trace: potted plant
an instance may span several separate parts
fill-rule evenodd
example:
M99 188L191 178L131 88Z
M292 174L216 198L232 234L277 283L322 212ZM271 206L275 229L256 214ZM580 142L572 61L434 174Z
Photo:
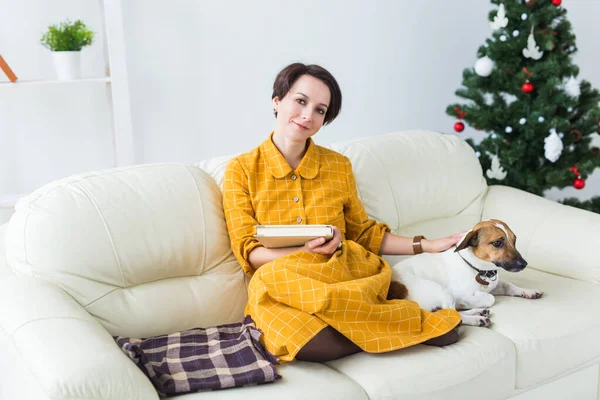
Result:
M52 51L53 59L58 78L60 80L69 80L79 78L81 74L80 61L80 52L83 47L91 45L95 34L80 20L71 23L68 19L58 25L50 25L39 42Z

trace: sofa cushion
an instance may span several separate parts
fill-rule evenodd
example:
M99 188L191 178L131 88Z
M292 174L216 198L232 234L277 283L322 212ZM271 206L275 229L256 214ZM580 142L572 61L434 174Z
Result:
M111 334L132 337L149 337L193 328L241 321L247 297L245 277L231 251L223 213L220 189L206 173L195 166L156 164L108 170L74 176L47 184L18 202L6 234L7 260L15 272L47 280L61 287L98 319Z
M600 302L600 286L553 275L528 268L523 271L515 274L501 273L500 277L521 287L541 290L546 294L540 299L534 300L512 297L496 296L496 302L492 308L492 330L512 340L515 346L517 354L516 372L516 388L526 388L544 382L580 367L588 362L600 360L600 322L597 309Z
M360 353L326 364L332 368L348 376L362 386L371 399L433 400L470 399L504 399L514 392L515 362L515 353L514 346L510 340L496 333L484 328L461 326L459 329L460 339L457 343L444 347L433 347L420 345L393 352L381 354Z
M454 217L464 212L481 215L482 199L487 187L479 162L471 147L461 139L453 135L447 135L426 131L409 131L356 139L346 142L331 144L331 148L349 157L352 163L361 199L369 215L379 221L386 222L395 232L421 221L442 220Z
M322 364L297 361L277 366L277 371L283 378L273 383L251 387L194 393L177 396L176 400L284 400L288 399L357 400L364 400L368 399L363 389L355 382L346 376L337 372Z

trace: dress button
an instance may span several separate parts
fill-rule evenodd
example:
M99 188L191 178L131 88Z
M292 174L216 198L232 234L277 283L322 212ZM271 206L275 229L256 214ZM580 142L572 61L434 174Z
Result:
M303 222L302 221L302 218L301 217L297 217L296 221L299 223Z
M293 200L295 202L299 202L299 197L294 197Z
M292 180L296 180L297 178L298 177L294 174L292 174L291 177Z

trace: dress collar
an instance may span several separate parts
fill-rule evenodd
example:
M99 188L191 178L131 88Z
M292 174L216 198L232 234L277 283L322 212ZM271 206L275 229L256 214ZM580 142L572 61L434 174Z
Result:
M277 178L283 178L293 171L283 156L272 141L273 131L267 140L262 143L260 147L263 154L265 155L266 161L272 175ZM318 146L315 145L310 137L308 140L308 148L299 165L296 172L306 179L311 179L316 176L320 167Z

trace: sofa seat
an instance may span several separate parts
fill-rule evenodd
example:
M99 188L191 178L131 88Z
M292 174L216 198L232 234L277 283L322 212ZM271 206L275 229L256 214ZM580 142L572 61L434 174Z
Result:
M440 399L470 399L485 398L486 400L505 399L514 393L515 359L515 351L513 343L508 339L488 329L475 327L460 326L460 340L451 346L435 347L419 345L398 351L382 354L359 353L345 358L326 363L332 368L346 375L358 383L372 400L379 399L423 400Z
M510 339L514 344L516 351L516 389L522 389L532 387L557 377L571 373L589 363L596 362L600 359L600 321L597 310L600 303L600 291L596 285L527 268L519 273L501 273L501 278L522 287L542 290L545 294L541 300L530 300L514 297L496 296L496 302L492 308L492 325L490 329Z
M346 376L335 371L323 364L294 361L294 362L277 366L277 371L283 378L273 383L244 388L237 388L207 392L193 393L175 397L179 400L250 400L254 399L267 400L298 399L352 400L359 399L364 400L369 399L363 389L355 382Z

